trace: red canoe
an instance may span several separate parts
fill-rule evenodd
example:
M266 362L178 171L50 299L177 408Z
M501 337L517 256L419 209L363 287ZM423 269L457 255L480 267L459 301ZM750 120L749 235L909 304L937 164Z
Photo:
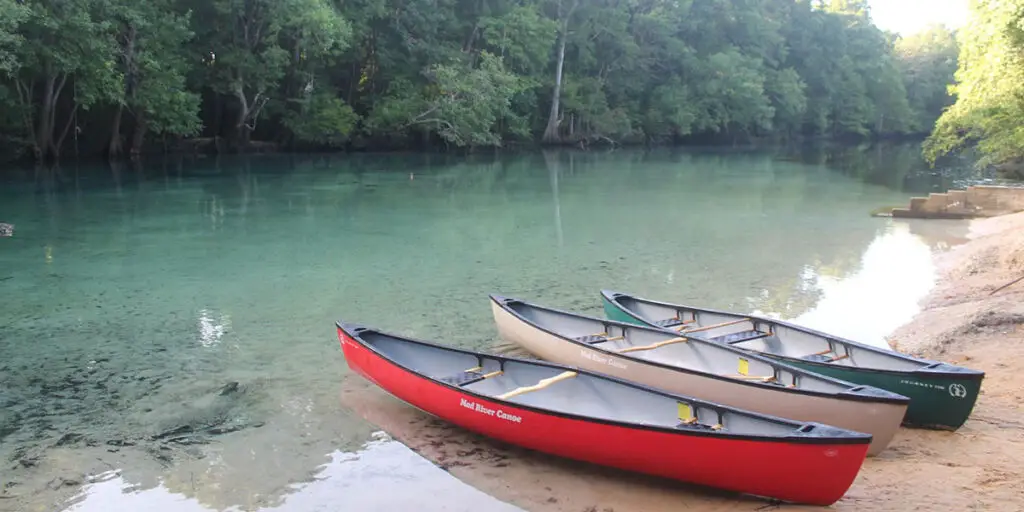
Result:
M557 364L499 356L457 349L389 334L365 327L337 322L338 334L349 367L396 397L428 413L472 431L516 445L564 457L772 499L816 505L830 505L843 496L853 482L865 458L871 435L815 423L797 422L658 391L634 383Z

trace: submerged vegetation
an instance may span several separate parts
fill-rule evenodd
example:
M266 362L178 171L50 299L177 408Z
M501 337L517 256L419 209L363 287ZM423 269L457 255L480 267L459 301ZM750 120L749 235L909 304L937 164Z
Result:
M955 66L956 44L949 30L936 29L926 37L902 41L872 24L866 0L429 0L33 0L0 0L0 148L53 160L65 153L120 155L152 148L211 146L223 150L266 145L291 149L445 146L493 146L535 142L560 144L693 142L802 137L856 138L928 133L950 98L945 92Z

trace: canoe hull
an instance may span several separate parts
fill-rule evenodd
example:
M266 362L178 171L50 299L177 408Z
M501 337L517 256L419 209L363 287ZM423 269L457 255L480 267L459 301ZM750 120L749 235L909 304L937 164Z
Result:
M972 412L981 388L981 379L960 379L947 375L930 375L926 372L920 372L900 374L881 371L869 371L849 367L833 366L759 352L757 353L808 371L859 384L868 385L901 394L911 399L903 424L908 426L947 430L957 430L966 422Z
M646 322L638 319L632 315L626 312L615 303L602 296L602 302L604 313L608 319L625 323L642 326L651 327L658 327Z
M964 424L972 412L979 395L982 381L978 376L936 373L926 371L910 372L889 371L847 366L837 366L773 354L769 352L753 351L758 354L804 370L862 385L868 385L903 395L911 399L902 423L909 426L948 430L956 430ZM639 319L624 310L616 303L603 296L602 301L605 314L609 319L631 324L657 328L657 326Z
M338 329L338 335L349 367L397 398L432 415L477 433L526 448L572 459L743 493L791 502L827 506L841 498L852 484L863 462L867 444L801 444L770 440L744 440L682 435L660 431L594 422L543 412L469 394L405 370L363 346Z
M801 421L811 421L871 434L873 438L867 453L868 457L876 455L885 449L895 435L906 409L906 404L864 401L795 393L687 372L630 358L615 355L577 344L551 334L523 321L492 301L492 311L499 333L503 339L517 344L538 357L562 364L575 366L629 380L660 389L765 414Z

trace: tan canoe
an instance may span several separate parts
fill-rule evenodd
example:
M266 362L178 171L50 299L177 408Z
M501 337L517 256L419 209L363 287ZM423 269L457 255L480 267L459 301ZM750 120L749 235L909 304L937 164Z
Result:
M544 359L610 375L668 391L792 420L817 422L873 435L868 455L876 455L888 445L899 427L909 404L908 397L873 387L855 384L812 373L726 345L656 329L571 313L528 303L520 300L491 295L492 312L501 337Z

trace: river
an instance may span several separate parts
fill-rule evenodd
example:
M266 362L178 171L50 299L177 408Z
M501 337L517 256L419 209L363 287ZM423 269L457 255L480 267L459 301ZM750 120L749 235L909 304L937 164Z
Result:
M953 241L933 224L869 216L874 208L903 204L913 195L953 186L950 176L925 170L914 147L799 151L710 149L531 152L503 156L381 155L168 159L140 167L65 165L58 171L15 170L0 174L0 221L15 224L14 236L0 239L0 459L0 510L312 510L329 505L340 509L403 508L425 495L444 510L501 509L503 505L436 468L381 432L380 424L338 398L349 375L333 329L339 318L464 347L500 351L486 296L495 292L600 316L599 290L609 288L676 302L772 314L884 347L886 334L913 316L935 277L930 255Z

